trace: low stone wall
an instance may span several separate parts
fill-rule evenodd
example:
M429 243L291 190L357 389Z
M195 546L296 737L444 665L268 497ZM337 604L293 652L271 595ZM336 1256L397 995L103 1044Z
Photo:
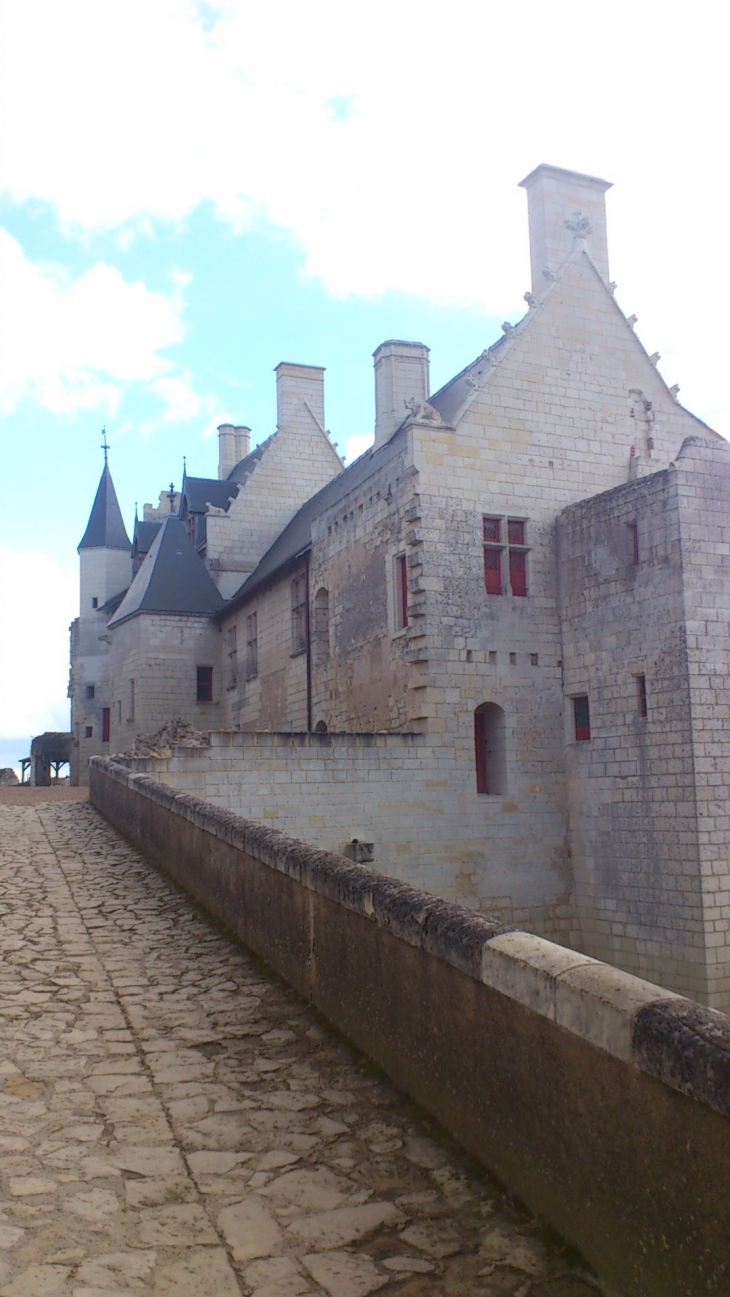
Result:
M472 733L467 762L447 746L416 733L293 733L212 731L209 746L201 748L175 747L169 757L125 760L121 763L151 774L164 783L341 855L352 839L372 844L374 868L470 908L499 912L504 922L527 927L553 939L568 940L570 921L570 885L564 864L565 822L558 806L560 799L547 780L532 798L528 817L509 796L476 796ZM487 840L493 844L491 857L484 852Z
M192 797L105 759L92 760L90 800L113 824L320 1010L449 1130L517 1195L581 1250L608 1288L624 1297L727 1297L730 1287L730 1024L725 1016L572 951L500 924Z

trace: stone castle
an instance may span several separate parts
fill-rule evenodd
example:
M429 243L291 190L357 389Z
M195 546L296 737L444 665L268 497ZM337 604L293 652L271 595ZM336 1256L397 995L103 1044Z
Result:
M71 631L72 782L87 781L89 757L130 750L136 737L180 716L211 735L209 744L139 763L164 781L459 901L721 1008L730 1007L730 742L724 733L730 717L730 445L680 404L614 297L608 264L605 203L606 181L542 164L527 177L532 283L525 316L435 394L429 391L429 350L418 342L387 341L375 351L374 447L345 469L325 429L323 369L286 363L277 366L277 430L251 452L248 427L221 426L217 479L189 477L145 513L128 539L107 463L80 547L82 607Z

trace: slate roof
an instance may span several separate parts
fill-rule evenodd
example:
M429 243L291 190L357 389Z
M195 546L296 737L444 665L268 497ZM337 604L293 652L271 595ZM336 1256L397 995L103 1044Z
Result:
M127 593L129 586L125 589L113 596L104 603L98 611L108 614L109 617L117 610Z
M116 613L111 618L108 625L113 626L138 613L157 613L211 615L224 603L213 580L189 538L185 528L177 515L169 515L162 524L148 553Z
M182 498L187 504L188 511L192 513L205 513L207 504L227 510L233 497L238 494L238 483L227 480L188 477L186 474L183 486Z
M311 546L311 531L314 520L327 510L337 505L349 492L358 487L369 477L401 452L405 444L405 421L387 443L376 450L372 447L368 450L306 502L283 530L239 589L214 618L218 620L247 599L253 593L268 582L278 571Z
M254 469L273 440L276 435L275 433L262 442L252 451L235 465L228 475L227 482L243 483L245 479Z
M133 535L133 546L135 553L144 555L148 552L161 525L159 522L149 522L137 519L136 518Z
M85 532L78 546L78 550L86 548L105 548L131 550L131 543L127 535L110 472L105 463Z

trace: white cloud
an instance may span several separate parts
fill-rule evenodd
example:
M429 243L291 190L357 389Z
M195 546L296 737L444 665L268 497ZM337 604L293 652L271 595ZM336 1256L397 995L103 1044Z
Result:
M629 311L638 313L647 346L682 358L671 374L700 413L727 411L720 340L724 294L716 292L716 240L707 236L726 206L723 10L714 4L672 5L658 17L655 7L617 0L609 7L526 0L520 6L429 0L419 5L364 0L280 0L275 6L228 0L218 22L215 7L186 1L8 0L5 80L10 128L4 153L8 192L18 201L33 197L54 204L63 222L79 228L126 227L138 238L154 222L179 222L204 201L234 227L265 219L292 232L305 251L306 274L318 277L332 293L371 296L395 289L446 305L473 305L515 318L528 282L525 201L515 182L541 160L605 175L617 183L609 202L613 268Z
M43 551L20 552L0 547L0 606L8 615L3 618L3 632L0 636L0 737L30 736L49 730L69 730L69 704L66 698L68 678L68 628L78 609L78 573Z
M150 291L141 282L128 283L116 268L100 262L76 278L55 264L28 261L18 241L0 228L0 276L3 286L3 322L0 340L0 412L9 413L28 395L58 415L93 406L115 411L124 384L146 382L169 404L176 417L188 417L182 410L196 412L200 402L192 390L189 375L176 373L172 363L159 353L183 337L181 292L184 285L179 283L169 295Z

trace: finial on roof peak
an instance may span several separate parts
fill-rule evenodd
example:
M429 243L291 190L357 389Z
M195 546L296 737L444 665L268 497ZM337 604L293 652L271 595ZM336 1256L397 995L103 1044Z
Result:
M102 429L102 435L103 439L101 447L104 453L104 462L106 467L108 463L108 454L109 446L107 441L106 430L105 425Z

